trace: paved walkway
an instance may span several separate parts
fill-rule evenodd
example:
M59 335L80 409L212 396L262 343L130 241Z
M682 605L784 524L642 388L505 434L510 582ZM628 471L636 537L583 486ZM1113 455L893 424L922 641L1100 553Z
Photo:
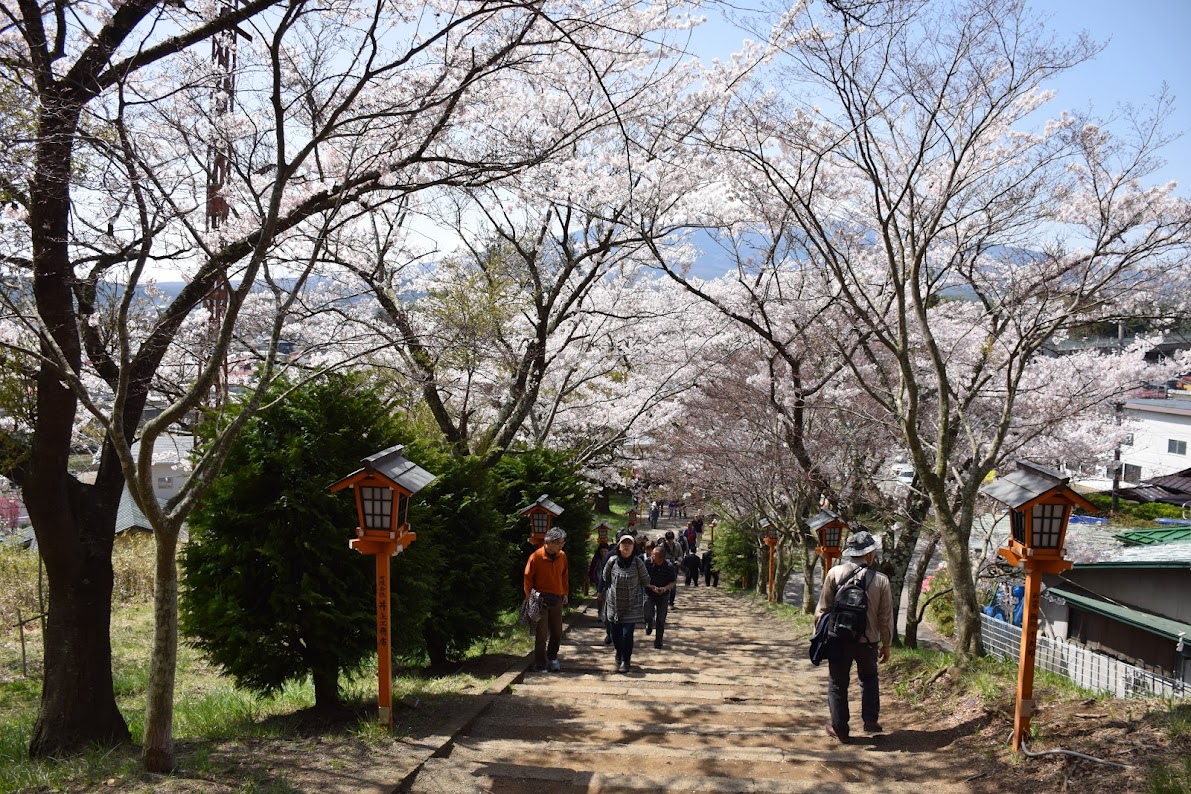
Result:
M680 586L677 605L666 632L667 647L658 651L638 626L631 674L618 674L593 609L576 616L561 649L563 673L526 673L469 725L438 756L427 761L406 790L426 794L452 792L713 792L969 792L962 773L942 750L922 750L923 731L899 729L899 715L891 709L881 716L887 734L871 738L859 732L858 685L852 687L854 735L851 745L841 745L826 735L826 668L813 668L805 656L807 638L745 597L731 596L719 589Z

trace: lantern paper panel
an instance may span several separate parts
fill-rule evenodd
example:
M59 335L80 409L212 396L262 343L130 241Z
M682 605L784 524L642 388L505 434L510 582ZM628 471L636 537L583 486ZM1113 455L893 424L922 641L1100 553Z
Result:
M838 526L829 526L824 529L824 545L829 548L838 548L841 544L841 528Z
M389 531L391 529L393 489L388 487L366 486L360 486L364 523L364 529L371 530Z
M1067 504L1043 503L1033 505L1031 515L1031 539L1033 548L1050 549L1057 549L1061 541L1066 522Z

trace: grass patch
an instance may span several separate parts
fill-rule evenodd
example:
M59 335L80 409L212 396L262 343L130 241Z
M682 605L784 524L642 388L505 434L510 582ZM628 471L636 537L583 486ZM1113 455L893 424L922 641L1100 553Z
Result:
M522 657L532 646L532 638L517 624L515 611L508 611L491 637L473 646L453 671L432 674L417 666L400 669L391 689L401 718L392 735L376 725L374 714L377 686L375 658L340 684L346 710L338 720L307 719L314 704L313 684L308 680L288 683L278 692L266 695L240 689L192 647L184 643L179 645L173 735L178 748L179 775L229 783L241 791L292 791L289 785L260 770L213 760L213 750L221 743L273 739L291 741L299 734L336 742L359 739L388 753L395 735L414 733L422 723L430 725L453 713L456 700L486 688L498 673L503 673L510 657ZM117 605L112 612L111 631L115 693L133 738L133 745L94 750L61 760L32 760L26 755L41 696L40 679L19 677L19 648L7 633L0 648L0 794L41 789L52 790L104 784L106 780L135 781L141 778L138 744L143 736L143 715L152 632L152 606L144 600ZM36 661L35 670L40 670L40 637L35 638Z
M1160 765L1150 771L1148 782L1148 794L1191 794L1191 755L1183 757L1181 766L1177 765Z

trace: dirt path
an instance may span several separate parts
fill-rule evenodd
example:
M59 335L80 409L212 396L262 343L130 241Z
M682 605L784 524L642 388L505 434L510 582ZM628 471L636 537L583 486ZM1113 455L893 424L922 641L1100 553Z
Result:
M593 614L578 615L561 649L563 673L527 673L458 736L444 753L426 763L407 790L423 794L484 791L529 794L536 792L690 791L699 792L961 792L981 790L966 782L971 772L944 748L953 736L941 726L914 724L890 708L883 713L884 736L865 736L856 724L851 744L841 745L826 735L826 667L814 668L805 657L806 638L750 601L713 588L680 586L676 611L672 611L664 649L658 650L638 626L631 674L614 672L614 654ZM854 713L859 710L857 685L851 691Z

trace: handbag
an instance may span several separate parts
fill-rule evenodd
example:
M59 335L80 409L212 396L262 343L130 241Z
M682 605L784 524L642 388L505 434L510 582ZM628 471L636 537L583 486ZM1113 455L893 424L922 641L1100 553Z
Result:
M529 596L524 600L519 613L519 622L523 625L530 628L535 627L541 615L542 605L542 594L535 589L531 589Z
M828 626L830 619L830 614L825 614L820 620L815 632L810 641L809 652L810 661L816 667L824 660L831 661L838 657L839 646L836 640L829 635Z

